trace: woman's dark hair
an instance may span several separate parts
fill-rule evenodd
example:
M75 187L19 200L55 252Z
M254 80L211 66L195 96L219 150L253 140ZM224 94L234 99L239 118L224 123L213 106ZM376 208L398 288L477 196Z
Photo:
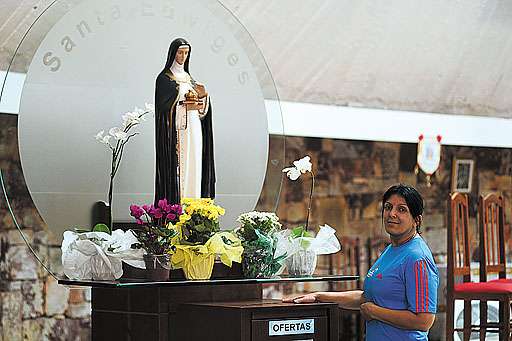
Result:
M403 184L399 184L391 186L387 189L382 198L382 203L381 216L383 221L384 204L391 196L395 194L403 197L413 218L418 224L416 228L417 232L421 233L420 229L421 225L421 217L419 217L423 214L424 206L424 202L422 197L418 191L414 187Z

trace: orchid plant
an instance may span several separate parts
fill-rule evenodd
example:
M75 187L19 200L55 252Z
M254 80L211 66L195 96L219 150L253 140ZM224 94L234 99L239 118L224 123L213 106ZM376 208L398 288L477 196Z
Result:
M183 212L181 205L177 204L169 204L166 199L158 200L157 206L152 205L145 205L141 206L135 205L130 205L130 215L135 218L137 223L142 228L133 230L139 242L134 247L145 249L148 254L159 255L170 253L173 247L172 240L177 234L173 224L178 222L180 216Z
M308 155L302 158L293 162L293 167L288 167L283 169L282 172L286 174L288 178L294 181L298 179L301 175L306 173L310 173L312 179L309 198L307 211L307 215L305 227L305 231L307 231L308 227L311 208L311 203L315 180L314 173L312 170L312 164Z
M113 186L115 176L119 168L126 143L133 137L140 133L133 131L141 122L145 121L147 114L154 113L154 105L146 103L145 105L145 109L135 108L133 112L128 112L122 115L122 123L121 127L112 127L106 135L104 130L102 130L95 135L95 139L110 149L112 153L109 184L108 199L108 204L110 208L112 204Z

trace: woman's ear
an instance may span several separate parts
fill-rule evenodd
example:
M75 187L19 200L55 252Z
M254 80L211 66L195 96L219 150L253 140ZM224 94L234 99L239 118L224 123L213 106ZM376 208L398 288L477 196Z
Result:
M422 223L422 215L420 215L416 217L415 220L416 223L416 227L420 227Z

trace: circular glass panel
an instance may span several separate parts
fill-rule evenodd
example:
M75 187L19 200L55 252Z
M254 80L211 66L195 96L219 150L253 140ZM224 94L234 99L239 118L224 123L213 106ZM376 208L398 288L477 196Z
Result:
M255 209L275 210L279 196L284 158L284 140L280 106L272 77L261 53L247 31L230 11L216 1L125 1L86 0L80 1L56 1L36 20L19 45L10 65L17 65L27 58L28 43L37 46L29 59L26 75L8 71L4 80L1 102L8 100L5 96L20 87L18 125L20 158L26 183L34 203L55 240L60 241L63 231L75 228L91 229L94 203L107 199L112 154L108 148L95 140L96 133L121 125L121 115L145 104L154 102L155 79L166 63L168 46L175 38L183 37L191 44L190 73L198 81L204 84L211 97L216 178L216 202L227 210L221 221L222 228L233 228L238 214ZM114 182L112 211L114 223L133 222L129 214L129 205L151 203L154 199L155 149L155 122L153 115L138 126L137 133L126 145L120 166ZM8 182L5 191L10 194Z

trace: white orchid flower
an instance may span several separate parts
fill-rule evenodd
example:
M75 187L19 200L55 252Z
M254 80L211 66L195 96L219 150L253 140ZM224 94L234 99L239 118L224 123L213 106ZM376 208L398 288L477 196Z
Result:
M286 173L287 177L291 179L291 180L295 180L299 178L301 174L300 170L299 170L295 167L288 167L290 168L285 168L281 171L285 173Z
M312 167L312 163L310 162L310 158L309 156L305 156L299 160L293 162L294 166L302 173L311 172Z
M109 143L111 136L109 135L104 136L102 139L98 140L102 143L106 145L110 145L110 141Z
M302 158L293 162L294 167L289 167L282 170L282 172L287 173L287 177L291 179L291 180L295 180L299 178L301 174L308 172L311 172L312 168L312 165L310 161L310 156L306 156Z
M126 127L130 125L135 125L140 123L141 121L141 116L135 112L128 112L123 115L122 116L123 123L123 127Z
M128 138L128 134L117 127L114 127L109 130L109 134L117 140L125 140Z
M145 107L146 111L150 112L154 112L155 111L155 107L154 104L150 103L145 103Z
M95 139L98 141L101 141L103 138L104 130L102 130L95 135Z

